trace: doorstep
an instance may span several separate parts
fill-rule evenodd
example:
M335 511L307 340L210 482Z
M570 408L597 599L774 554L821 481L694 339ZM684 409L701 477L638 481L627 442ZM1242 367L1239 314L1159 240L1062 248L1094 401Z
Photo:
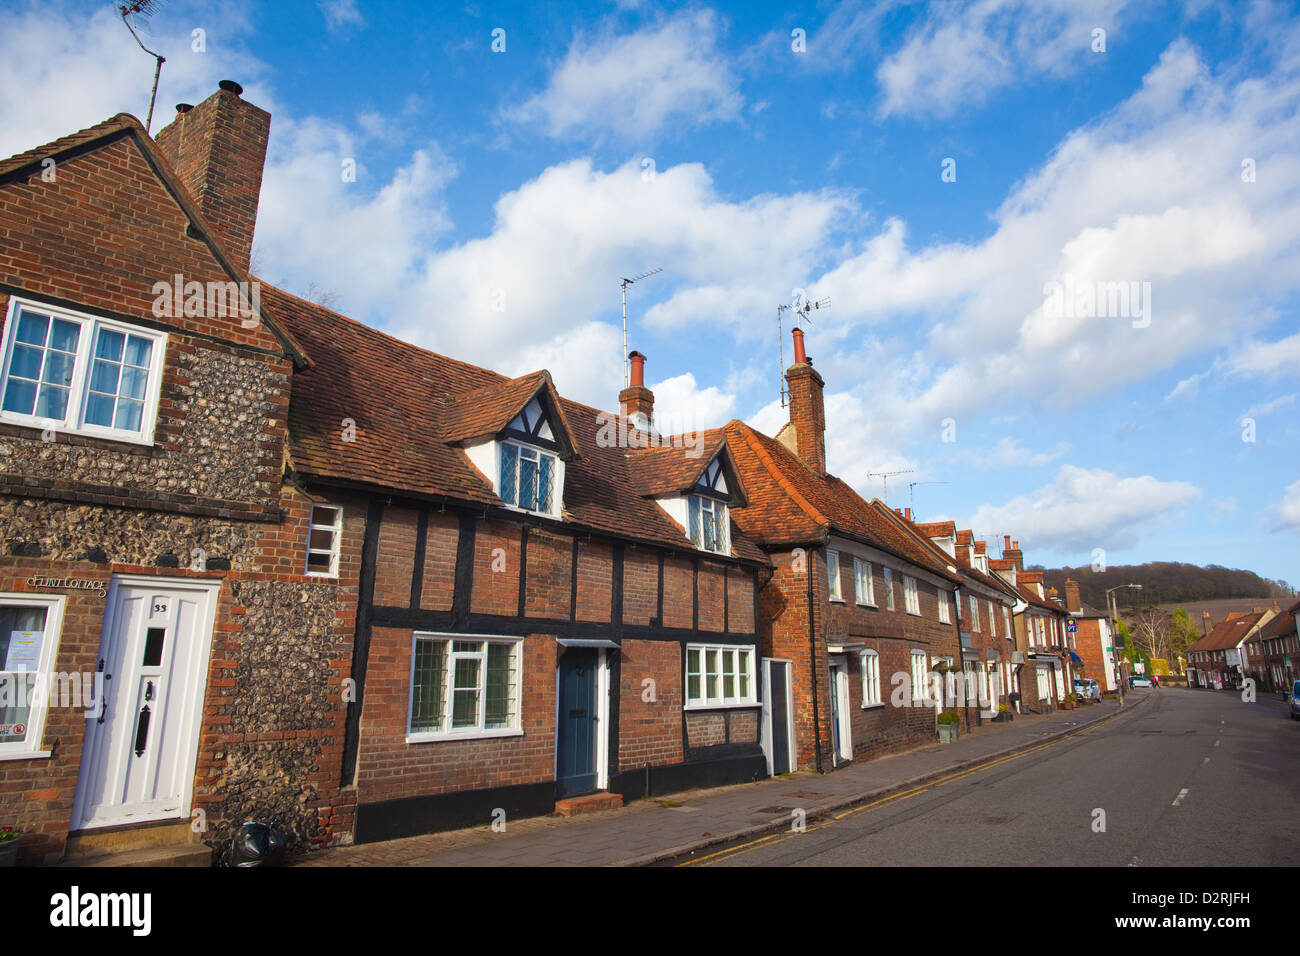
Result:
M623 796L617 793L599 792L581 796L566 798L556 802L554 812L556 816L568 817L581 814L611 809L617 809L623 806Z
M155 824L138 824L69 833L63 860L55 866L97 867L106 866L207 867L212 865L212 849L201 842L201 835L194 831L189 821Z

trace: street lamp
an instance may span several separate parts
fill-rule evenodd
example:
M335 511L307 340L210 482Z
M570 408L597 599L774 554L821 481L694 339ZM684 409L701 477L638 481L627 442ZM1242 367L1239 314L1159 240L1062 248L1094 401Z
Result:
M1114 650L1117 637L1117 611L1113 593L1117 589L1128 588L1138 590L1143 589L1141 584L1127 584L1113 587L1105 592L1111 616L1112 648L1113 657L1117 658L1117 668L1119 672L1118 689L1119 703L1122 708L1124 699L1123 688L1124 675L1122 666L1118 665L1119 656Z

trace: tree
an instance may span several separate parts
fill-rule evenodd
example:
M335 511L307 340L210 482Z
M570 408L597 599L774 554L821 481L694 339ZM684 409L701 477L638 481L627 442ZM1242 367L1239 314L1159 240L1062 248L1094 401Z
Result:
M1157 606L1147 605L1135 611L1132 617L1134 640L1147 657L1167 659L1170 655L1173 629L1169 616Z
M1188 612L1182 608L1177 608L1171 616L1171 624L1170 653L1177 657L1186 658L1188 647L1202 636L1198 631Z

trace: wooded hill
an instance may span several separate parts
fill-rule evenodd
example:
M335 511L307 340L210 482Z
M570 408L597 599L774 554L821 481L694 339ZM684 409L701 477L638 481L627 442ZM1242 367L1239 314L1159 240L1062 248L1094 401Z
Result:
M1152 562L1139 565L1113 565L1102 571L1093 571L1091 567L1049 569L1037 566L1032 569L1044 571L1044 588L1055 587L1063 599L1065 578L1071 578L1078 582L1082 601L1096 608L1106 610L1106 589L1119 585L1140 584L1143 590L1122 589L1114 593L1119 608L1231 598L1281 599L1295 596L1295 591L1284 581L1266 579L1250 571L1210 565L1204 567L1176 562Z

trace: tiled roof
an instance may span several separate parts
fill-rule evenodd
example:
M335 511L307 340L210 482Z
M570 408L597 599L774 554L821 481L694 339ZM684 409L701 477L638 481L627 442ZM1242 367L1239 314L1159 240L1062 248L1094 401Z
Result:
M830 474L820 478L783 444L734 419L725 428L729 449L734 456L749 498L749 506L733 514L745 533L754 540L772 546L818 543L832 532L878 548L957 584L958 580L928 546L894 524L869 503L842 480Z
M676 494L692 487L725 443L726 437L722 427L704 431L693 437L692 443L682 440L683 436L661 436L661 440L668 443L633 451L629 458L629 465L634 485L640 494L654 496Z
M1207 651L1224 650L1237 647L1264 615L1262 614L1234 614L1214 627L1207 635L1189 646L1188 651Z
M933 537L956 536L955 521L946 521L944 522L919 522L915 523L915 527L923 534L928 537Z
M138 120L128 114L123 113L39 147L19 153L0 161L0 175L16 170L67 150L129 128L138 128L143 132Z
M1296 633L1296 622L1294 609L1290 609L1277 615L1258 633L1261 638L1273 638Z
M563 416L549 373L543 370L510 380L490 383L474 390L450 396L450 401L442 408L443 440L456 443L467 442L496 434L503 430L539 392L547 391L557 404L557 412ZM567 423L562 424L567 431Z
M316 365L294 376L289 416L291 467L308 476L434 498L500 506L491 483L447 437L448 408L465 407L467 395L497 396L490 418L528 390L525 381L550 381L544 372L512 381L499 374L425 350L275 288L263 286L262 303L306 345ZM637 493L627 450L598 443L600 411L561 398L559 406L579 456L565 465L564 519L614 536L692 550L683 530L657 503ZM732 544L735 557L767 563L766 555L732 521ZM343 440L345 418L355 426L355 440ZM453 418L459 428L470 428L462 411Z
M1014 560L1010 559L997 559L989 558L989 567L994 570L1012 570L1015 566Z

